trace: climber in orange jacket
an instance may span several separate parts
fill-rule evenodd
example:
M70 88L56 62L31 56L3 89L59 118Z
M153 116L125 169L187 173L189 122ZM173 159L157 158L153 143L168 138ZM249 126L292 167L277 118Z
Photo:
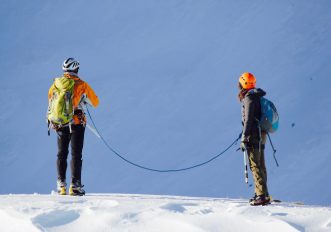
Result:
M71 182L69 190L69 195L84 195L85 193L81 181L82 159L82 153L84 141L84 136L86 121L86 117L83 109L84 104L89 104L95 107L99 105L99 99L91 87L85 82L78 77L79 66L80 66L79 62L73 58L69 58L64 61L62 68L64 72L62 79L73 84L72 95L70 98L71 109L73 109L71 122L64 124L51 123L51 127L56 130L58 135L57 142L58 146L57 163L57 172L58 176L57 183L57 189L59 194L66 195L66 180L67 160L69 151L68 149L71 142L71 153L72 157L70 165L71 167ZM59 89L55 81L49 90L48 96L49 104L49 108L50 110L51 101L54 94ZM67 80L69 79L74 81Z

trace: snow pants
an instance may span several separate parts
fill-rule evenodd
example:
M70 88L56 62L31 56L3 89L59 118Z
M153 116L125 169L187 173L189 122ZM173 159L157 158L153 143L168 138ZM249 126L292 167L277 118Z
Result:
M249 160L250 169L251 169L254 181L255 187L255 194L259 196L260 195L269 195L268 189L267 186L267 172L265 162L265 158L264 151L266 139L266 134L262 132L262 137L261 148L259 145L255 145L249 148L247 152Z
M66 178L67 162L69 151L69 143L71 146L71 160L70 164L71 168L71 182L74 183L77 181L81 181L82 159L82 153L84 141L85 126L81 125L72 125L72 133L70 133L69 127L64 127L60 128L57 132L58 136L57 141L58 148L57 161L57 169L58 179L65 182Z

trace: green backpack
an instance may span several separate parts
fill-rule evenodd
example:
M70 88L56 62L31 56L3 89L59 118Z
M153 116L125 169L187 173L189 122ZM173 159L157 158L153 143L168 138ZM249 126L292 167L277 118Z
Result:
M73 104L73 92L75 81L71 79L64 77L59 77L54 79L54 87L53 94L49 100L48 113L47 115L48 121L56 127L60 127L66 124L70 124L73 119L73 111L74 113Z

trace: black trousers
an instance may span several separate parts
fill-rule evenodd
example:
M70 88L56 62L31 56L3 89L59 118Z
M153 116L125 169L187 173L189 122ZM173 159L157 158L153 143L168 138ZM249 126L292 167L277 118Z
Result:
M57 141L58 148L57 161L57 167L58 179L62 181L66 181L67 160L69 152L69 143L71 146L71 163L70 161L72 183L75 183L77 181L81 181L82 161L82 153L84 141L85 126L81 125L72 125L72 133L70 133L69 127L65 127L61 128L57 131L58 136Z

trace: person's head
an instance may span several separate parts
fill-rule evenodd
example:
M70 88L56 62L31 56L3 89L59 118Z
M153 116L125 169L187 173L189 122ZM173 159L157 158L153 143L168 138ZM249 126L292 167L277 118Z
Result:
M244 89L247 90L255 88L256 84L256 79L252 73L246 72L242 74L241 75L239 78L239 84L238 84L240 89Z
M249 90L255 88L256 84L256 80L253 74L248 72L244 72L239 78L238 86L239 90L238 98L240 102L243 100L248 91Z
M64 72L71 72L78 73L79 68L79 64L80 65L78 61L73 58L70 58L66 59L63 63L62 68Z

